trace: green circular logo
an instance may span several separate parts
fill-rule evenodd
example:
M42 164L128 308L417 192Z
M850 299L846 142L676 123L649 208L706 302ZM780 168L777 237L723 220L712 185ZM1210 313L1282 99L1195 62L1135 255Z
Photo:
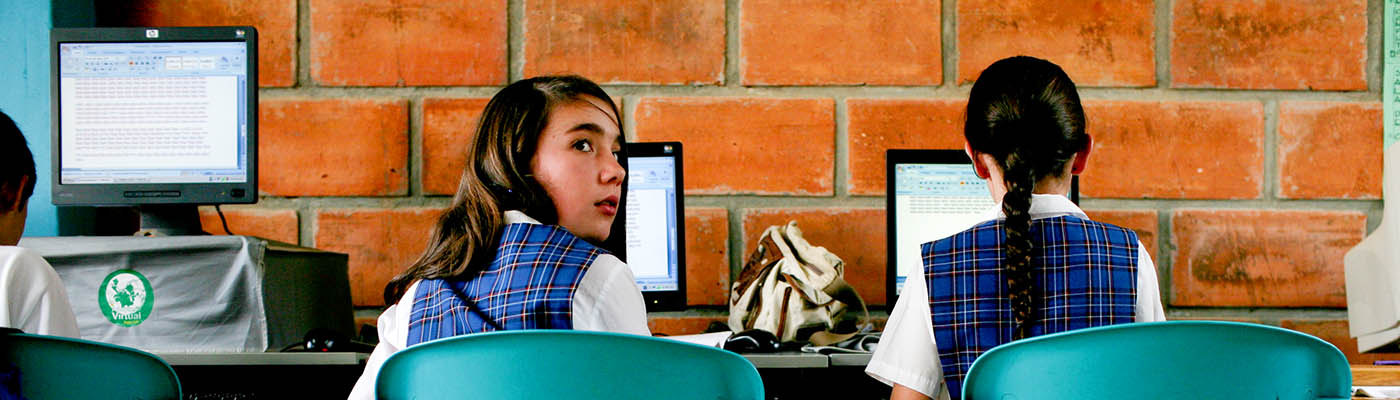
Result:
M103 315L111 322L119 326L128 327L139 325L151 315L154 303L154 295L152 287L147 279L137 271L129 269L121 269L113 272L107 276L99 287L98 302Z

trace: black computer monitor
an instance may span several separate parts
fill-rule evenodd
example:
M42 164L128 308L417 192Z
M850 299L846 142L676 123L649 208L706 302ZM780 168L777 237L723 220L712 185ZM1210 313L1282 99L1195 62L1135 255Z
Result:
M172 235L201 233L196 206L206 204L248 204L257 202L257 33L253 27L183 27L175 28L56 28L51 31L52 200L58 206L138 206L143 230Z
M620 219L624 227L625 252L622 257L631 269L637 285L642 292L648 311L673 310L683 309L686 305L686 276L683 165L682 143L678 142L627 143L625 154L627 175L626 198L622 206L625 210Z
M923 266L920 251L921 244L953 235L982 222L998 200L991 197L986 181L977 176L971 160L963 150L945 149L889 149L886 153L887 190L886 194L887 238L886 304L893 308L908 276L922 272ZM1077 175L1071 183L1070 199L1077 204L1079 188Z

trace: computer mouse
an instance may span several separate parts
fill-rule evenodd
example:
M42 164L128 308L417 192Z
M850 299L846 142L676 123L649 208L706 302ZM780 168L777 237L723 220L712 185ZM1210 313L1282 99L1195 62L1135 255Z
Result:
M741 331L733 334L724 341L722 348L738 353L765 353L779 351L781 343L774 334L765 330L757 329Z
M362 352L367 353L373 351L374 346L369 344L357 342L349 338L345 335L337 331L323 328L316 328L311 330L305 335L302 343L304 347L305 351L318 352Z
M304 337L303 343L306 351L319 352L339 351L339 348L343 346L342 342L348 342L347 338L335 331L329 329L317 328L309 331Z

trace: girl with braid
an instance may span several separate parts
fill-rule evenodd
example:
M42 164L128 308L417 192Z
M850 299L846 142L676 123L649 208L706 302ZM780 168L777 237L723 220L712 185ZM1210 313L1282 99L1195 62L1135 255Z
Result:
M1002 202L987 214L985 221L967 230L921 246L924 274L909 277L886 326L882 339L865 372L893 387L891 399L961 398L961 381L976 357L995 346L1028 337L1111 324L1164 320L1155 267L1148 253L1132 230L1089 220L1086 214L1066 197L1073 177L1084 170L1092 145L1074 83L1058 66L1045 60L1022 56L1000 60L983 71L972 87L965 116L965 147L979 177L986 179L992 196Z
M650 335L643 298L627 265L597 245L608 238L617 210L625 171L616 159L624 140L616 106L607 93L593 82L577 76L546 76L516 81L500 91L486 104L469 147L467 164L450 207L439 218L426 249L415 262L385 286L385 303L390 305L378 319L378 342L349 398L374 399L376 378L383 363L395 351L431 340L479 332L531 329L574 329ZM470 368L472 360L463 360L463 368Z

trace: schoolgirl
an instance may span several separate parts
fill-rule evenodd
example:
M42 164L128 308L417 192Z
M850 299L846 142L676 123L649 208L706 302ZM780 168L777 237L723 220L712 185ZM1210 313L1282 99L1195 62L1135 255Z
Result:
M984 222L950 237L921 245L924 274L908 279L866 372L893 387L890 399L961 398L961 380L974 360L985 351L1012 340L1075 329L1128 322L1164 320L1155 268L1149 255L1132 230L1093 221L1067 197L1072 177L1084 171L1092 145L1074 82L1056 65L1044 60L1022 56L1000 60L983 71L974 84L968 100L964 131L967 151L979 177L987 180L991 195L1002 203L987 214Z
M452 204L439 219L425 252L404 272L393 278L384 289L387 308L378 319L379 341L350 397L373 399L375 379L384 360L395 351L430 340L478 332L526 329L581 329L649 335L644 303L628 266L596 245L607 239L616 214L625 172L616 159L623 139L615 102L595 83L576 76L545 76L518 81L504 88L487 103L468 151L468 161Z

